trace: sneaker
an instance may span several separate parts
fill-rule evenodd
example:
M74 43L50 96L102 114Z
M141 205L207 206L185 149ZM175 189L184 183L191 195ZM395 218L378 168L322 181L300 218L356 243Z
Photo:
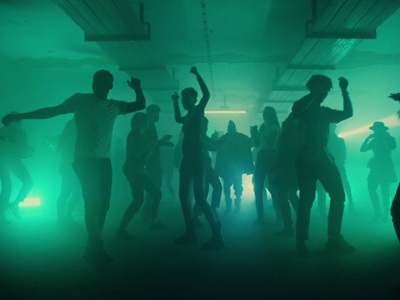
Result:
M353 253L357 250L355 248L345 241L343 237L341 236L336 238L330 237L328 240L325 245L329 250L334 251L338 251L344 253Z
M19 203L17 202L13 202L9 204L9 207L12 213L15 217L15 218L20 219L21 219L20 209L19 207Z
M196 243L196 237L194 233L190 233L186 232L185 234L175 240L175 244L177 245L181 245L190 244Z
M301 256L302 257L308 257L309 255L309 250L305 243L305 241L297 240L296 245L296 251L297 255Z
M211 239L204 244L202 245L202 249L205 250L209 250L220 249L225 247L222 235L214 235Z
M117 239L118 239L122 241L128 241L133 239L133 237L125 230L119 229L118 231L117 229L116 235Z
M166 226L159 221L152 221L149 226L149 229L152 230L162 230L166 229Z

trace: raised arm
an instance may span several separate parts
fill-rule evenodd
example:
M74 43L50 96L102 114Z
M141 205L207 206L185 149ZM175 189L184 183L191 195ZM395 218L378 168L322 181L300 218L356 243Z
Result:
M21 113L9 114L3 117L2 122L7 127L10 123L19 121L25 119L46 119L54 117L60 115L68 113L67 109L65 108L63 104L60 104L60 105L52 107L48 107L29 112L23 113Z
M210 98L210 93L204 81L198 72L197 68L196 67L192 67L190 71L190 72L196 76L198 82L203 95L199 103L199 106L204 109L205 109L206 106Z
M361 152L365 152L372 149L371 144L372 143L370 143L374 136L373 135L372 133L371 135L366 138L362 145L360 150Z
M342 92L343 100L343 120L347 119L353 116L353 109L352 104L347 91L348 83L347 79L340 77L339 80L339 85Z
M175 120L178 124L179 123L183 124L185 119L186 118L182 117L178 102L179 98L178 94L175 92L171 97L173 101L174 112Z
M128 105L127 109L127 113L129 113L141 110L145 108L146 106L146 102L145 97L141 88L141 83L139 79L132 77L131 76L131 81L127 81L128 85L135 91L136 95L136 101L134 102L130 102Z

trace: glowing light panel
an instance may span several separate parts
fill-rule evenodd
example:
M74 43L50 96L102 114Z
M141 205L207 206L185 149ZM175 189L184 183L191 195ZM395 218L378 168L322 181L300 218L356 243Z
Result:
M373 122L369 124L358 128L353 130L347 131L339 134L338 136L344 138L364 133L371 132L370 128L373 124ZM391 128L400 126L400 122L399 118L397 114L395 114L379 120L374 120L384 122L387 127Z
M245 114L248 112L244 110L206 110L205 113L208 114Z
M19 203L19 207L30 207L41 206L41 199L38 197L28 197L30 198L26 198L23 202Z

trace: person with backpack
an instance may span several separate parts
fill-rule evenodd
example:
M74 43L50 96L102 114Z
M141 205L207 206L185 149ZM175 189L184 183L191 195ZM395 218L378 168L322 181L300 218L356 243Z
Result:
M339 86L341 90L343 99L343 110L335 110L321 105L326 98L332 87L331 79L323 75L313 75L306 85L310 93L294 103L292 107L292 115L297 124L296 149L295 163L300 191L300 196L297 213L296 236L296 253L304 257L309 255L309 250L306 244L309 229L311 208L315 198L317 180L319 180L331 198L328 220L328 240L326 244L329 250L347 253L355 252L355 248L346 242L341 233L341 226L344 208L345 194L339 171L332 156L327 149L330 123L338 123L353 116L353 108L347 90L348 82L344 77L339 77Z

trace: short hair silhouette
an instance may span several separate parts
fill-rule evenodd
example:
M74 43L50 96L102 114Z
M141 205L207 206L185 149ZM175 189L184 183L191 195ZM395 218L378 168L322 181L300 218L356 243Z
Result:
M328 77L324 75L313 75L310 79L306 84L306 88L311 91L312 90L316 89L314 88L319 88L323 87L327 89L328 90L332 89L332 80Z

